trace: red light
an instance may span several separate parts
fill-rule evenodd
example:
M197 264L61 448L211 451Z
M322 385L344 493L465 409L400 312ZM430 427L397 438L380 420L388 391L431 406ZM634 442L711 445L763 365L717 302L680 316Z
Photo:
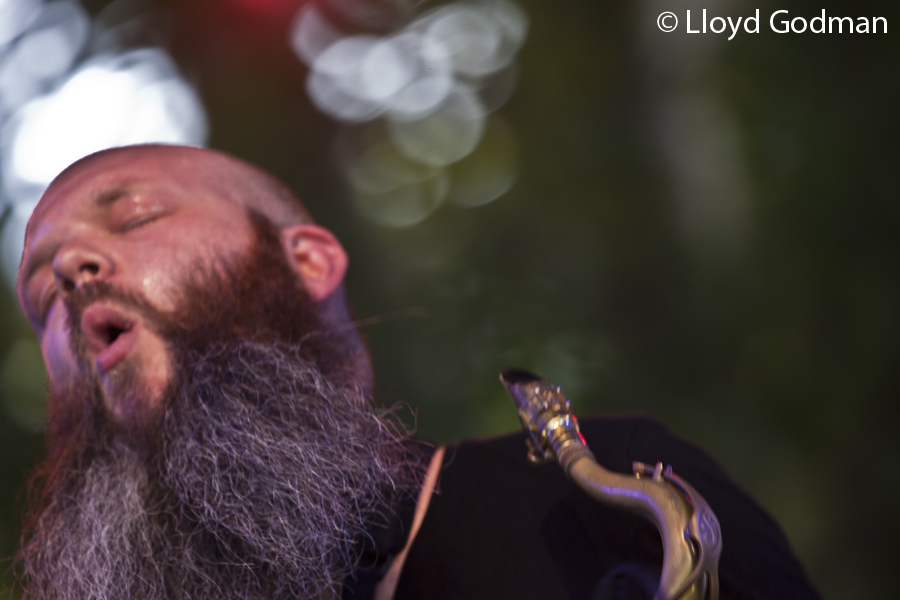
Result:
M267 12L284 8L288 5L298 9L302 3L295 0L231 0L234 4L243 9L261 12Z

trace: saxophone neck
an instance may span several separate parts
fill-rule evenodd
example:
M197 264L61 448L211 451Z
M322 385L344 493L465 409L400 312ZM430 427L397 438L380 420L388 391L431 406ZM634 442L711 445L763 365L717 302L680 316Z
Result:
M500 378L516 405L521 422L528 435L529 459L536 463L556 460L571 479L593 498L603 503L627 509L647 517L658 527L663 543L664 559L659 588L653 600L716 600L718 596L718 558L721 551L721 537L718 522L711 508L696 490L661 463L652 466L637 462L633 464L634 476L610 472L599 465L582 436L570 402L559 387L527 371L516 369L502 371Z

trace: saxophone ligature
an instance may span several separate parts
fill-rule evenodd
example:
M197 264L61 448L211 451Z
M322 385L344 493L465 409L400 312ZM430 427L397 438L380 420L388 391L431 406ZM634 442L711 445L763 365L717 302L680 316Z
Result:
M695 489L660 462L652 465L633 462L633 477L609 471L598 464L580 432L569 402L561 388L527 371L509 368L501 373L500 379L516 404L521 422L528 435L529 459L538 463L557 460L567 475L589 495L599 502L631 510L651 520L657 527L662 538L664 557L659 584L653 600L718 600L718 560L723 545L718 520L709 505Z

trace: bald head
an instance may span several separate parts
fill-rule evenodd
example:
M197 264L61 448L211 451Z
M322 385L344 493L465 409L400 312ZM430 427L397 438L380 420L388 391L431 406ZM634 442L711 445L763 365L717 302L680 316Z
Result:
M280 228L314 221L298 198L280 181L262 169L226 154L204 148L158 144L146 144L106 149L87 156L75 162L58 175L48 188L41 203L54 197L55 189L73 180L83 179L103 170L114 170L130 165L157 164L174 176L189 177L209 190L214 191L223 199L228 199L262 214Z

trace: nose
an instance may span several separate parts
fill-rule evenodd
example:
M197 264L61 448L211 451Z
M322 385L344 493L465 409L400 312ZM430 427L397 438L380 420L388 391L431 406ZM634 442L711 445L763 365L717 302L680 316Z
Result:
M114 273L114 262L108 255L86 243L77 241L70 241L60 248L53 261L53 270L59 292L64 295L87 282L97 280L105 280Z

